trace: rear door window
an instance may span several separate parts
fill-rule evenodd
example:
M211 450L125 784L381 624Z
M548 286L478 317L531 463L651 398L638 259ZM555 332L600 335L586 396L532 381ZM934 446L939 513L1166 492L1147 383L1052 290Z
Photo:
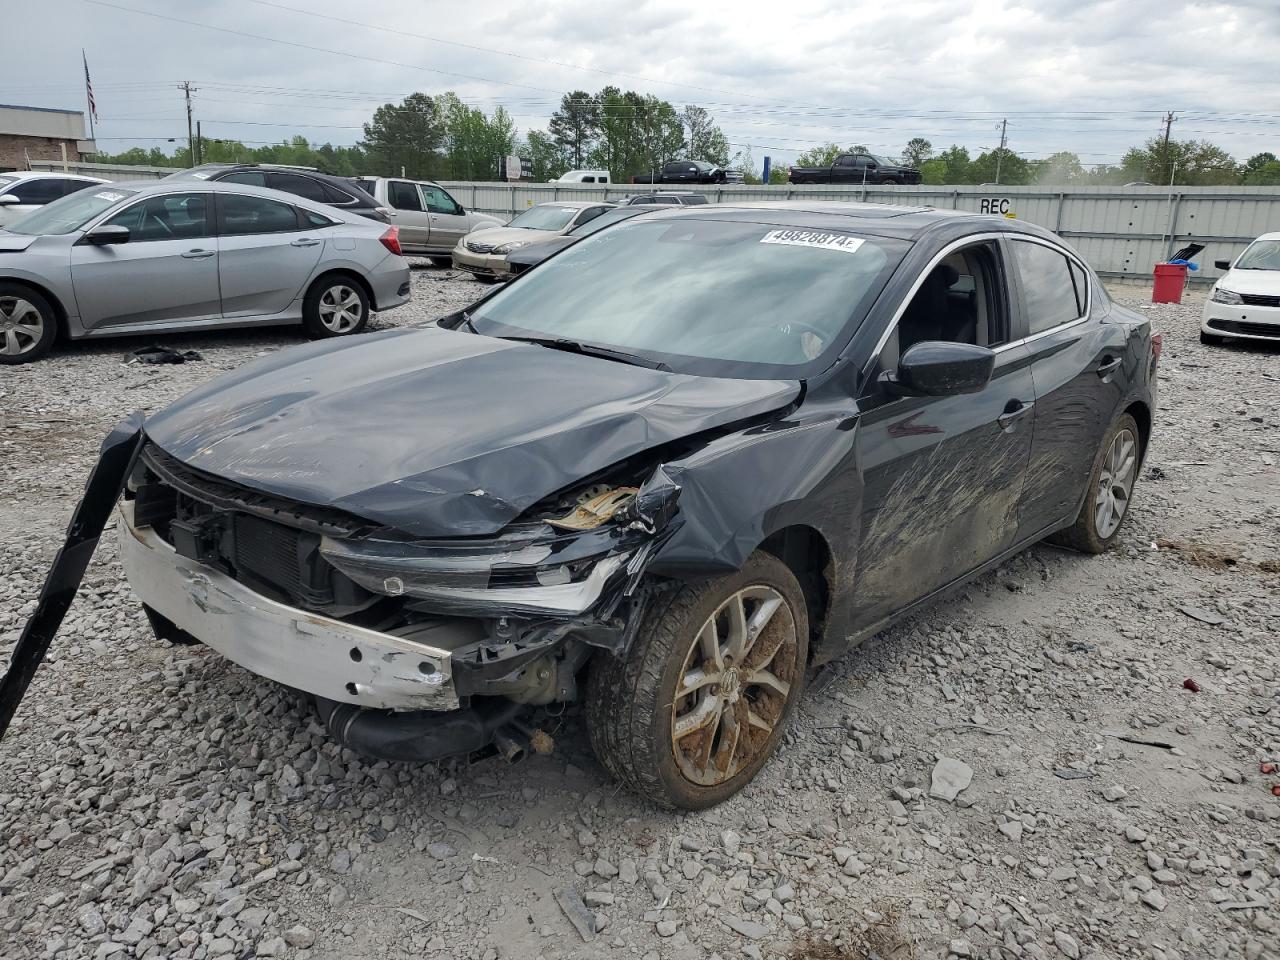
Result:
M311 178L294 174L280 173L268 174L267 183L269 187L319 202L325 202L324 186L318 181Z
M260 171L247 170L234 172L220 178L220 182L236 183L241 184L262 187L266 187L266 177L264 173Z
M388 183L388 197L391 206L397 210L414 211L419 211L423 209L416 183L394 180Z
M359 201L350 194L345 192L330 184L316 181L322 189L323 195L323 202L331 205L342 206L352 206Z
M1083 313L1072 277L1069 259L1062 253L1044 244L1015 239L1010 242L1021 283L1023 306L1026 316L1028 335L1034 335L1075 320Z
M295 207L291 204L266 197L232 194L221 194L219 198L219 231L223 236L292 232L299 230L298 218Z

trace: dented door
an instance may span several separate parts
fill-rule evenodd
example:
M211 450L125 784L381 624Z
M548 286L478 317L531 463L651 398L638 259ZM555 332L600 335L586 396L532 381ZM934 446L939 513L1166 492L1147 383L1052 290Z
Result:
M1019 503L1031 446L1034 390L1024 347L1014 346L998 350L992 381L979 393L945 397L896 397L882 392L868 399L858 427L857 450L864 481L856 596L858 627L873 625L897 610L973 570L1012 545L1017 524Z

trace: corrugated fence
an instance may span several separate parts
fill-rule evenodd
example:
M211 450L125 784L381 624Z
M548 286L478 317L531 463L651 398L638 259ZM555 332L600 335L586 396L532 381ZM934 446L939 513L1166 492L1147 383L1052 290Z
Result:
M1189 242L1203 243L1207 249L1196 258L1202 269L1189 275L1195 280L1212 280L1221 274L1213 266L1214 259L1231 259L1261 233L1280 230L1280 189L1273 187L1116 187L956 186L732 186L696 188L713 202L804 200L845 200L930 206L998 215L1010 214L1059 232L1102 276L1139 279L1151 276L1152 267ZM508 217L537 203L559 200L605 200L653 190L649 186L442 181L442 185L465 207ZM172 172L172 168L112 166L70 163L70 170L113 180L153 178ZM38 163L37 168L62 169L61 163Z

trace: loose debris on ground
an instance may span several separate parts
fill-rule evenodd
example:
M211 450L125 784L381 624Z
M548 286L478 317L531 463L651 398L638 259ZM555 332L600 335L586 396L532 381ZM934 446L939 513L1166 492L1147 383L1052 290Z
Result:
M1200 302L1151 308L1138 287L1117 294L1147 311L1165 338L1157 434L1119 550L1097 559L1039 546L847 657L805 701L781 753L750 790L714 811L678 817L646 807L606 778L592 757L575 710L566 712L553 751L510 768L494 762L416 767L372 763L333 746L300 695L260 680L198 647L170 647L153 639L125 583L109 535L0 755L0 957L27 958L524 958L916 958L1280 958L1280 799L1272 794L1280 752L1280 595L1274 566L1280 537L1280 381L1276 349L1200 346L1196 335ZM172 350L198 349L205 362L168 368L121 364L137 340L65 346L41 364L5 369L0 393L0 663L8 657L104 432L131 409L156 410L206 379L301 339L281 329L166 338ZM376 326L421 324L465 305L486 289L447 270L415 269L415 303L376 320ZM588 944L556 898L563 889L590 915L596 938Z

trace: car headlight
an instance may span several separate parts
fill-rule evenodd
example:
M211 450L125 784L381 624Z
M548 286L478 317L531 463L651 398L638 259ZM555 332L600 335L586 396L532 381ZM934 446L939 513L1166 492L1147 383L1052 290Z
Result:
M1226 304L1242 304L1243 302L1241 295L1233 291L1227 290L1221 287L1215 287L1210 298L1212 301Z
M527 244L527 241L511 241L494 247L491 252L498 255L505 255Z

